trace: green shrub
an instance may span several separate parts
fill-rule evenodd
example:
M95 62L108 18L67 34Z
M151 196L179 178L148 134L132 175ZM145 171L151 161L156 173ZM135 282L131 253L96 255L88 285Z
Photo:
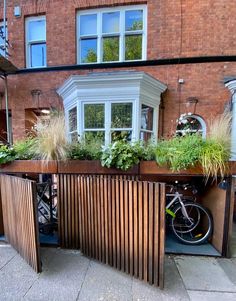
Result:
M13 149L14 149L16 156L15 154L15 159L18 160L29 160L34 159L35 155L33 150L34 142L35 144L35 139L31 138L27 138L24 140L18 141L13 145Z
M82 140L81 142L71 144L69 148L67 157L70 159L75 160L100 160L102 153L101 141L100 143L99 140L89 141Z
M15 159L16 154L14 149L5 145L0 145L0 164L4 164L14 161Z
M137 164L143 159L147 160L151 158L153 153L149 153L147 149L145 149L145 145L141 142L139 141L130 143L124 140L120 140L115 142L104 149L102 155L101 162L102 166L104 166L110 168L117 168L123 170L127 170Z
M187 169L196 165L200 159L201 151L202 147L204 143L203 139L198 135L188 135L181 137L175 137L169 140L164 140L158 143L156 150L156 160L159 165L163 165L168 167L174 171L178 171Z

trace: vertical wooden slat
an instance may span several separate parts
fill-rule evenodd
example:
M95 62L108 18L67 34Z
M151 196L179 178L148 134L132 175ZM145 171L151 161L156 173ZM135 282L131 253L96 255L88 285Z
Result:
M120 215L120 185L119 180L115 180L115 187L116 205L116 236L117 260L117 267L120 271L121 267L121 241L120 237L121 237L120 233L121 228Z
M112 212L111 216L112 222L111 229L112 227L112 256L113 260L112 263L114 267L117 267L117 253L116 236L116 199L115 183L114 179L111 179L111 200Z
M79 247L84 254L115 267L151 284L163 286L164 245L165 225L164 217L165 211L165 186L158 183L139 182L136 177L112 176L91 176L81 175L74 177L59 175L59 190L60 200L60 209L65 211L59 215L63 219L60 223L61 232L64 236L61 240L68 247ZM79 245L73 241L78 235ZM64 212L69 208L69 213ZM76 211L74 216L72 211Z
M148 237L149 235L148 242L148 256L149 260L148 265L148 280L151 285L153 282L153 267L154 269L153 260L153 241L154 243L153 236L154 236L153 231L153 226L154 228L153 222L154 204L153 183L149 183L148 205L148 216L149 222Z
M134 276L138 278L139 272L139 237L138 233L139 233L138 221L139 217L138 202L138 183L135 181L134 180L133 187L133 207L134 225Z
M144 220L143 229L144 233L143 248L143 276L145 281L149 280L148 279L148 184L149 183L145 182L143 184L144 189L143 190L143 213L143 222Z
M134 210L133 212L134 205L133 202L133 182L131 181L129 181L129 219L129 272L132 276L134 274L134 270L133 266L134 260L133 243L134 238L133 233L134 235L133 224L134 215L133 217Z
M164 184L160 184L160 194L159 201L160 205L159 216L160 223L159 228L158 230L160 234L159 243L159 259L160 257L159 264L159 280L158 287L159 285L161 289L162 288L164 287L164 270L165 242L165 186Z
M2 207L1 196L1 192L0 194L0 235L3 235L4 233L3 220Z
M156 183L155 186L155 194L157 197L155 198L154 205L154 244L153 242L154 248L154 267L155 265L154 274L154 283L157 287L159 283L159 255L160 257L159 248L159 240L160 236L159 234L160 226L159 219L160 213L159 215L160 207L160 199L159 184Z
M120 206L120 246L121 252L120 250L121 262L121 270L124 271L125 271L125 243L124 230L125 226L124 209L124 183L122 180L118 180L119 182L119 188Z
M139 214L139 227L138 231L139 241L139 270L138 275L139 279L143 279L143 183L141 182L140 181L138 186L139 194L138 202Z
M36 272L40 272L41 270L39 247L37 212L36 184L32 181L10 176L2 175L0 177L0 185L4 223L5 234L8 241L33 268Z

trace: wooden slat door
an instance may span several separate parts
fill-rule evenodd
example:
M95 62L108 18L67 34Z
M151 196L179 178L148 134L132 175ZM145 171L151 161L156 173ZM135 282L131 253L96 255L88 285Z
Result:
M116 179L106 176L59 175L58 189L59 205L59 233L61 241L61 246L65 248L78 248L86 255L102 262L108 264L133 276L160 287L163 287L164 275L165 226L165 184L145 182L130 180L120 178Z
M19 253L36 272L41 272L38 226L37 219L37 209L36 186L34 181L6 175L0 175L0 185L2 204L2 208L4 228L4 232L6 239Z

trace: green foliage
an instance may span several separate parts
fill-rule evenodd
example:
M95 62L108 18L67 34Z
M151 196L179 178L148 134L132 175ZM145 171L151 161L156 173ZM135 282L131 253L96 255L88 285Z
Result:
M187 135L182 137L175 137L169 140L165 140L160 142L157 147L156 152L156 160L158 164L170 167L174 171L184 170L188 168L196 165L200 159L201 151L202 151L202 147L204 143L203 139L197 135Z
M102 149L101 147L102 143L100 139L99 138L97 138L92 139L86 139L86 142L83 138L80 142L76 143L70 145L68 153L68 158L74 160L99 160L101 157L102 153Z
M18 160L30 160L34 158L35 156L35 155L32 148L35 142L36 141L32 138L27 138L24 140L18 141L13 145L13 149L14 149L16 156L15 154L15 159Z
M0 146L0 164L5 164L15 160L15 151L14 149L9 147L5 145L1 145L3 146Z
M117 168L123 170L127 170L140 162L140 160L148 160L151 156L145 147L144 143L139 141L137 142L128 143L128 142L124 140L119 140L121 141L117 141L105 148L104 147L103 153L101 159L102 166L104 166L110 168Z
M201 153L200 163L201 163L203 170L203 171L207 178L211 176L215 177L216 179L217 175L219 175L223 178L228 169L229 168L228 163L230 156L230 149L223 144L218 141L210 139L206 140L202 148Z

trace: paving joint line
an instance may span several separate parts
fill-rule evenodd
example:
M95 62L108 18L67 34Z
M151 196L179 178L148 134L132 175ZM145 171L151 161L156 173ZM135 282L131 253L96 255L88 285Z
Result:
M18 254L17 252L13 257L6 262L0 269L1 272L2 270L2 269L10 263Z
M91 260L90 258L88 266L85 273L84 278L78 293L76 299L76 301L78 301L80 296L80 294L82 290L85 280L85 279L87 275L87 273L89 269L91 266Z

